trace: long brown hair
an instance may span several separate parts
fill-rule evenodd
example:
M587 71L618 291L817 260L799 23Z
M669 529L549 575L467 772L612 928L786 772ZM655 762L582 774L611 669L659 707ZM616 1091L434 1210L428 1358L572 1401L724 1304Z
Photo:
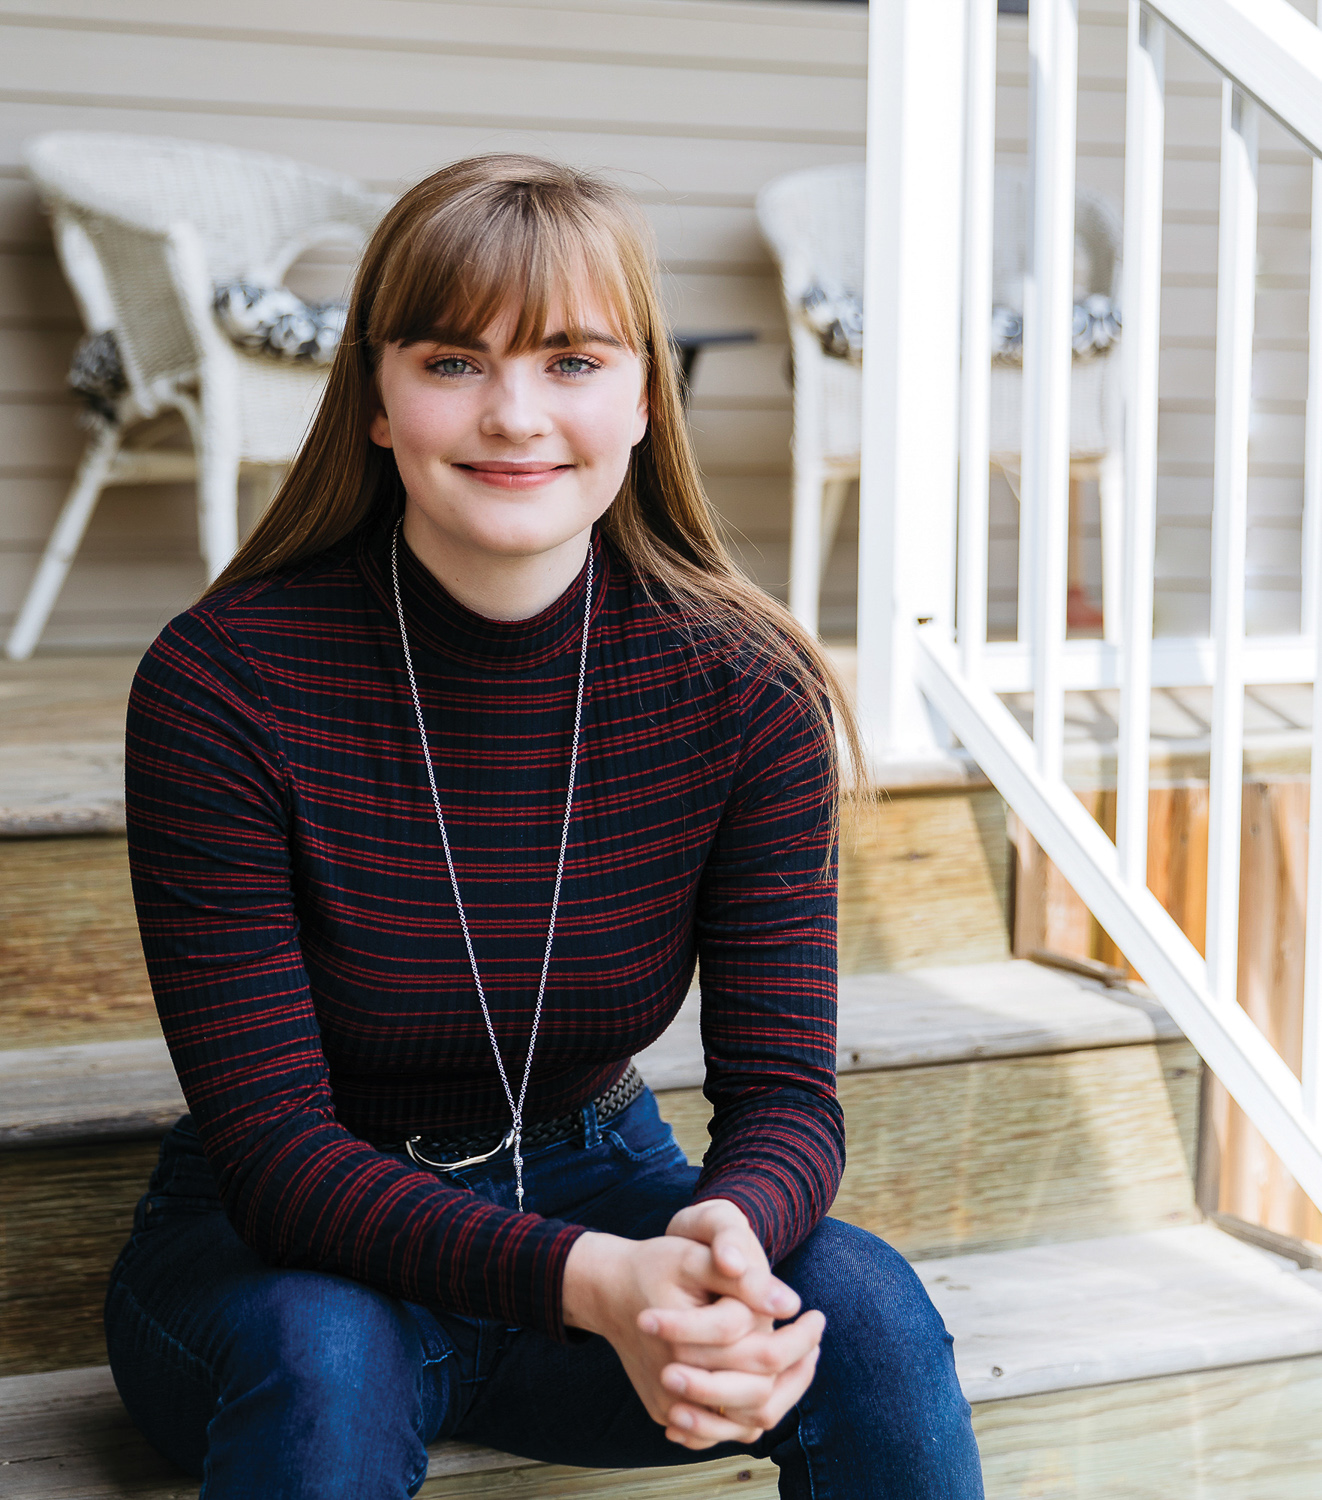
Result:
M739 572L723 540L692 451L672 350L659 300L650 233L631 197L595 175L529 155L495 154L454 162L413 187L386 214L365 250L354 284L344 332L319 409L275 499L212 588L262 577L309 559L374 520L400 513L404 496L393 453L372 443L367 431L379 405L375 376L384 345L428 340L442 326L448 340L471 343L516 296L522 297L509 352L524 353L539 346L554 302L577 327L576 291L587 284L644 366L649 417L647 434L636 446L623 486L602 520L603 534L655 596L673 606L690 632L746 671L780 675L810 705L833 764L832 822L838 818L839 771L832 711L856 769L863 767L857 723L840 678L819 644L783 607Z

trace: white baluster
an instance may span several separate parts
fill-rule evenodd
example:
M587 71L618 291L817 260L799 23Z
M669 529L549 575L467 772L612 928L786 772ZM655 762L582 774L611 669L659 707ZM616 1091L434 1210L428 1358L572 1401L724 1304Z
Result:
M1165 27L1136 0L1129 0L1129 20L1123 280L1125 411L1123 566L1123 619L1120 633L1121 685L1117 779L1117 846L1121 878L1137 887L1146 886L1150 765L1150 735L1162 226Z
M964 252L957 588L958 639L963 670L972 676L978 672L987 635L990 335L994 185L997 12L996 0L969 0L966 76L966 120L964 174Z
M1237 984L1240 852L1243 785L1245 567L1249 431L1256 267L1258 107L1227 80L1223 85L1219 234L1212 560L1212 629L1215 657L1211 746L1207 921L1208 983L1218 1003L1227 1007L1235 1002Z
M1063 654L1068 553L1068 511L1074 255L1075 160L1077 111L1077 0L1036 0L1028 17L1031 85L1030 153L1033 165L1032 266L1025 284L1024 363L1025 421L1021 515L1020 640L1030 637L1033 645L1034 739L1039 770L1048 778L1060 777L1063 765Z
M1318 599L1322 589L1322 162L1314 160L1312 176L1312 223L1309 318L1309 380L1306 431L1304 543L1302 563L1302 632L1313 635L1316 655L1313 673L1313 724L1310 781L1309 853L1305 911L1305 953L1302 1062L1303 1109L1313 1123L1322 1126L1322 690L1322 631L1319 627Z

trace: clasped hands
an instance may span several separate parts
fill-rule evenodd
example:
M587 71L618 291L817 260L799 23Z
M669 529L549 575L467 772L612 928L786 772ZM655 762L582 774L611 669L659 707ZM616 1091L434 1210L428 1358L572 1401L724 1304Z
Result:
M722 1442L752 1443L781 1420L807 1389L813 1378L825 1321L819 1310L801 1313L799 1296L771 1273L765 1254L741 1209L728 1200L713 1199L690 1206L672 1218L664 1237L636 1242L597 1232L584 1233L571 1248L564 1274L565 1322L608 1338L651 1417L665 1427L668 1440L697 1451Z

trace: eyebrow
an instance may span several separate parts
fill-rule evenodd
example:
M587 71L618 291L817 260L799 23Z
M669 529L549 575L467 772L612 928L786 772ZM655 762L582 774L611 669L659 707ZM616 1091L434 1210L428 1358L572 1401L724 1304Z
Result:
M539 347L544 350L566 349L578 344L600 344L623 351L626 347L621 340L606 332L590 328L575 330L577 337L572 337L569 331L561 330L544 337ZM481 338L460 338L440 326L431 330L430 342L447 345L470 352L485 354L490 352L489 346Z

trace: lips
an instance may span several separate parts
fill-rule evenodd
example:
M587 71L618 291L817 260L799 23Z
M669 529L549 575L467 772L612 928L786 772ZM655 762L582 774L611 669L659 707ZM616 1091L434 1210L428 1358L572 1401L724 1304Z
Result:
M480 461L468 463L457 463L452 466L470 475L478 482L493 488L508 490L524 490L537 488L553 481L574 466L566 464L554 464L541 461L531 460L522 462L504 461Z

